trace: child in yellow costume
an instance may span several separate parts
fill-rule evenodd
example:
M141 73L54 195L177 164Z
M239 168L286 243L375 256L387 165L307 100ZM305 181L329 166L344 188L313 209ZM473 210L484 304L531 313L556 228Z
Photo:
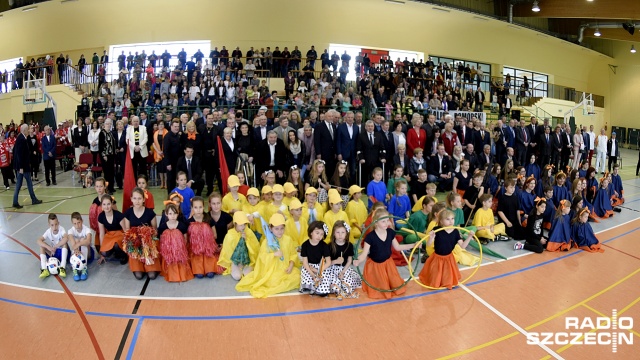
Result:
M243 206L242 210L247 215L249 222L250 228L259 239L259 240L264 236L262 228L260 219L258 216L262 208L263 204L260 200L260 196L259 192L257 188L249 188L247 192L247 203Z
M283 203L284 195L284 189L282 185L277 184L272 187L272 199L271 203L266 205L262 208L261 215L265 220L270 219L272 215L278 213L282 214L285 218L289 217L287 206Z
M246 215L243 211L236 211L233 216L234 228L229 230L224 238L222 250L217 264L226 268L224 275L231 275L234 280L238 281L244 276L252 272L259 253L260 246L258 241L253 232L249 228L249 221Z
M484 194L478 198L478 202L482 204L482 208L477 209L473 219L472 225L476 227L476 236L481 240L486 239L483 241L492 240L490 241L501 240L506 237L505 227L504 223L496 224L495 223L493 211L491 208L493 203L493 196L489 194Z
M261 244L257 260L253 271L242 278L236 286L236 291L243 292L249 291L253 297L260 298L265 298L272 295L293 290L298 288L300 283L300 270L294 266L298 256L293 241L289 236L285 235L285 219L283 215L276 213L268 221L270 233L266 234L267 237L273 236L270 242L267 238Z
M301 217L302 211L302 205L297 198L293 198L289 206L289 212L291 216L286 220L285 227L286 228L285 233L287 235L292 239L298 249L308 238L307 230L308 228L308 223Z
M324 215L323 221L325 222L328 228L328 233L331 234L332 232L332 228L336 221L342 221L348 223L349 219L346 212L342 210L342 203L343 201L340 195L336 193L334 193L329 196L329 200L330 208ZM325 238L325 242L329 243L331 238ZM354 239L350 239L351 242L355 241Z
M318 195L318 191L313 187L308 187L305 193L305 201L302 208L302 218L305 218L308 223L315 221L322 221L325 213L324 208L321 204L317 202Z
M283 203L287 206L289 206L292 199L297 198L297 190L295 186L290 182L286 182L283 187L284 189L284 194Z
M347 203L346 212L349 219L348 223L351 227L350 238L350 242L354 244L361 235L362 233L363 226L368 216L368 214L365 203L360 200L364 189L356 185L352 185L349 189L349 195L352 199Z
M456 244L454 248L453 253L457 263L462 265L471 266L475 264L479 261L479 258L470 253ZM446 208L446 204L441 202L432 206L432 211L429 217L429 224L425 232L426 233L418 233L421 239L431 232L437 225L438 217L439 213ZM431 256L434 252L434 243L432 243L427 245L426 250L428 255ZM423 260L427 260L424 257Z
M239 178L235 175L230 175L228 179L228 183L229 191L222 199L222 210L232 215L237 211L241 211L243 207L247 202L246 197L238 192L240 185Z

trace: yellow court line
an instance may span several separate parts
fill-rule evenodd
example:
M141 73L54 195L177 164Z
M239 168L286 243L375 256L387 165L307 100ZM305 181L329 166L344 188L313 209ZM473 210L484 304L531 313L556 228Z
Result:
M581 306L607 292L640 272L640 267L638 269L604 289L586 299L547 318L524 328L525 330L529 330L546 323L567 313ZM456 353L445 356L437 359L449 359L470 353L511 338L519 334L519 332L514 332L500 338L492 340L474 347L466 349ZM632 305L636 303L640 299L636 299L633 303L629 305L624 309L625 311Z

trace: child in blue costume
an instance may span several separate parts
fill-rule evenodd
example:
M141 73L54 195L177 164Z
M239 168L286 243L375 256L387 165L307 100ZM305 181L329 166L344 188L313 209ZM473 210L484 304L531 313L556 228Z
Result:
M571 197L569 189L565 186L566 179L566 175L561 171L556 175L555 180L556 184L554 185L553 190L554 191L553 196L554 206L559 207L561 200L566 200L571 201Z
M585 207L578 212L572 221L571 230L572 238L580 249L589 252L604 252L604 250L596 237L590 224L588 224L589 215L590 211Z
M369 200L368 206L370 209L374 202L382 202L387 204L387 189L385 185L382 180L382 169L378 167L375 167L372 173L373 179L368 183L366 191ZM371 199L375 197L375 200Z
M600 185L596 193L593 205L594 207L594 213L601 218L607 218L613 216L613 209L610 196L608 190L609 183L608 174L606 173L600 181Z
M524 212L523 222L525 221L529 213L533 210L534 206L534 202L536 198L534 191L536 187L536 179L531 175L525 182L524 189L520 192L519 196L520 202L520 210ZM524 223L523 226L527 226Z
M555 218L556 210L555 206L553 202L553 189L551 186L547 186L544 191L544 196L546 200L546 206L545 210L543 214L543 227L548 230L552 229L551 228L551 224L554 218Z
M526 176L529 177L533 176L536 180L540 180L541 175L541 171L539 166L536 162L536 156L532 154L530 158L530 162L526 165L525 170L526 168Z
M613 193L612 195L613 205L615 207L624 204L624 191L621 178L618 173L619 169L619 164L616 163L613 167L613 172L611 175L611 183L610 187Z
M569 214L571 209L569 201L562 199L559 204L556 215L553 221L551 229L549 232L549 240L547 246L547 251L568 251L572 246L570 222Z

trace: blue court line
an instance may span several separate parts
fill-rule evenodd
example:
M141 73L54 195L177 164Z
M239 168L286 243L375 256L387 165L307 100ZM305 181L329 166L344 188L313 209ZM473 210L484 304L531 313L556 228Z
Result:
M0 250L0 253L18 254L23 255L32 255L31 253L27 252L16 251L6 250Z
M126 358L128 360L132 359L132 358L139 334L141 328L144 320L143 318L140 318L137 325L132 338L129 350L128 351Z
M86 312L86 315L101 317L147 320L188 321L236 320L245 319L252 319L304 315L308 315L322 313L368 307L383 304L391 303L424 297L448 291L446 288L441 290L425 292L407 296L396 297L386 300L380 300L367 303L349 305L338 307L287 312L259 314L235 315L203 316L173 316L120 314L93 312ZM484 279L471 282L466 285L469 287L509 276L550 264L584 252L583 250L577 250L554 259L509 272ZM75 313L74 310L50 307L34 304L22 302L4 298L0 298L0 301L12 303L24 306L71 313ZM640 227L616 236L601 243L605 244L640 230Z

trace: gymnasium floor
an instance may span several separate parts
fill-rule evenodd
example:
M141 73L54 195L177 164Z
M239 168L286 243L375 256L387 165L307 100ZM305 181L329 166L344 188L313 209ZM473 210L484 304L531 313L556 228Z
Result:
M577 251L536 254L512 250L513 242L492 243L489 248L507 257L506 261L486 256L477 272L465 285L451 290L426 290L411 281L405 295L388 301L370 300L364 295L357 299L339 301L291 293L260 300L234 290L235 282L228 276L171 285L160 278L154 281L136 281L127 267L113 261L99 267L95 262L90 265L88 282L74 282L71 276L63 280L53 276L39 280L39 262L32 250L37 252L36 240L47 228L46 213L56 212L65 230L71 226L69 214L78 210L86 216L95 191L73 184L69 173L59 175L57 187L36 186L36 191L43 204L16 211L10 207L13 191L0 191L0 205L5 209L0 215L0 322L5 330L0 338L0 353L4 359L29 359L39 356L63 357L70 359L152 358L289 359L314 358L333 359L415 359L419 358L516 359L562 358L569 359L636 359L640 341L640 325L630 331L634 345L619 344L614 354L611 345L528 345L524 334L534 332L564 332L566 317L590 318L611 317L615 308L618 316L640 319L640 216L640 178L634 177L637 151L623 150L623 175L626 201L622 212L593 226L606 251L602 255ZM31 204L25 188L20 195L21 205ZM163 193L153 189L157 205ZM461 272L465 279L474 270L466 268ZM407 268L400 268L401 275L408 276ZM120 202L122 194L118 191L115 198Z

